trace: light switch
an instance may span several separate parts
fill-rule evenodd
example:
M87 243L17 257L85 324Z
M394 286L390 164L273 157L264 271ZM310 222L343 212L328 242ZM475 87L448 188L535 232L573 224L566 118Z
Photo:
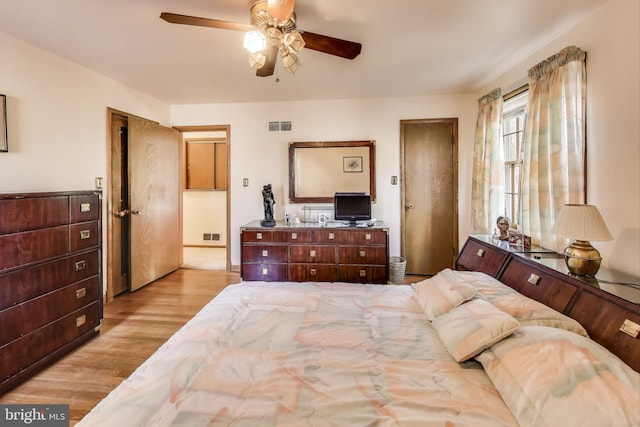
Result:
M249 182L248 178L243 178L243 187L248 187L249 183Z

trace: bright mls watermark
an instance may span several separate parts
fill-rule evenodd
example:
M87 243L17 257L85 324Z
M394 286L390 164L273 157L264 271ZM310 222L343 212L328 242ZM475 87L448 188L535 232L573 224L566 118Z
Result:
M69 405L66 404L46 405L1 404L0 407L0 427L34 426L41 427L69 427L70 423L69 418Z

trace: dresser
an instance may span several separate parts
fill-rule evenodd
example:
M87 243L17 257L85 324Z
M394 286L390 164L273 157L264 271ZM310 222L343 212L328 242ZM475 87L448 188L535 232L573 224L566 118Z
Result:
M91 191L0 194L0 394L12 387L49 363L59 358L98 334L102 315L101 256L101 194Z
M309 281L371 283L383 284L388 282L389 270L388 229L382 226L366 227L323 226L304 224L288 226L279 223L274 227L261 227L258 220L241 227L241 278L247 281L292 281L296 282Z
M488 236L469 236L456 261L456 269L481 271L494 277L519 292L577 320L585 327L591 338L616 354L634 369L640 372L640 333L636 332L640 325L640 278L603 268L599 270L596 277L577 276L569 273L562 255L546 249L533 247L529 250L518 249L502 242L496 244L492 243Z

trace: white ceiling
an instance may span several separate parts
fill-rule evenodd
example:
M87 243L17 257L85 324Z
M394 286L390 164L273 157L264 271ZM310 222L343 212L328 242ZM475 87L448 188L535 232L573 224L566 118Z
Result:
M358 42L363 46L361 55L353 61L305 49L299 55L302 66L291 76L277 64L275 76L264 78L254 76L242 45L243 33L235 31L171 24L159 19L161 11L247 23L252 0L0 0L0 30L40 47L171 104L277 101L465 93L473 93L565 31L607 0L298 0L295 8L299 29Z

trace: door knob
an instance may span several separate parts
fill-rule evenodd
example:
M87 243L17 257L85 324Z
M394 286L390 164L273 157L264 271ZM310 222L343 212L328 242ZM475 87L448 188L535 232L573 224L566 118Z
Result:
M140 215L141 213L141 211L137 209L133 209L131 212L132 215Z
M127 209L125 209L120 211L114 212L114 216L122 218L131 212Z
M412 204L410 204L406 206L406 209L413 209L414 207L414 205Z

